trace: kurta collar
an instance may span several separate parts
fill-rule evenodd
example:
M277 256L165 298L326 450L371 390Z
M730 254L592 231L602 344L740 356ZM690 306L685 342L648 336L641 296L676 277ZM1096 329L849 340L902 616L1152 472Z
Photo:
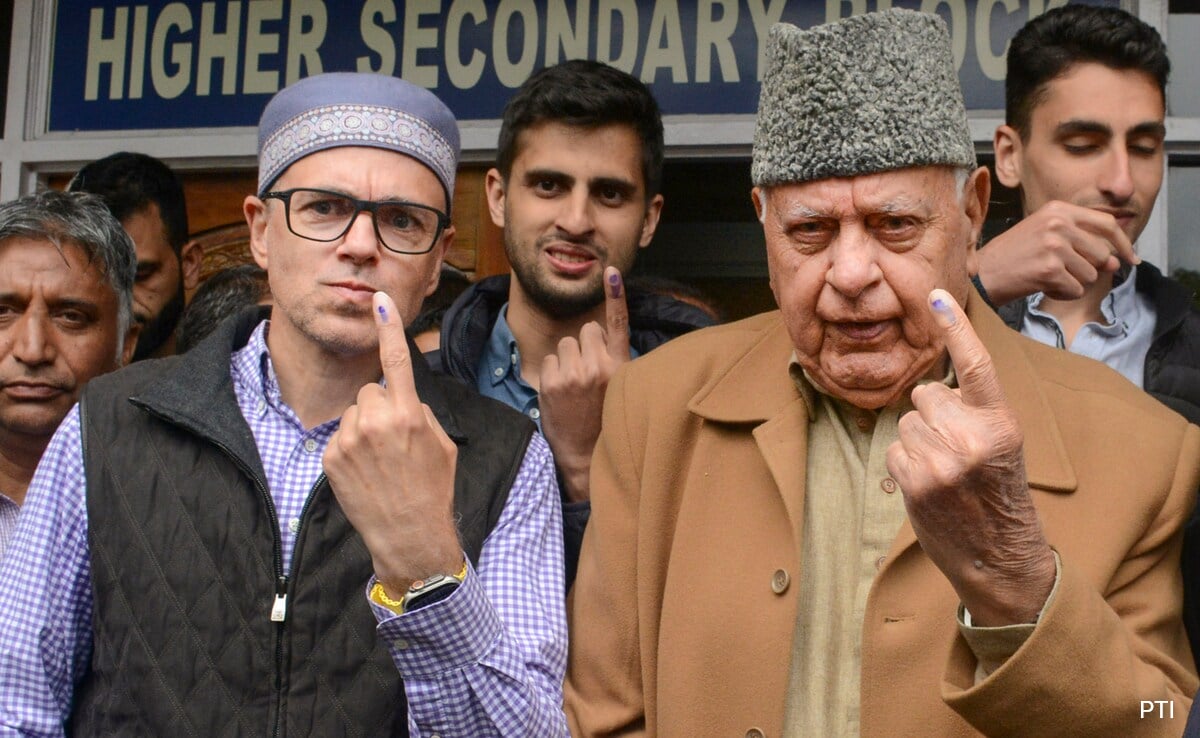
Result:
M1000 318L977 297L969 295L966 311L974 329L990 353L1008 402L1017 415L1024 437L1026 474L1030 485L1058 492L1072 492L1078 483L1068 457L1057 421L1040 382L1030 380L1037 375L1023 344L1028 340L1006 326ZM811 397L804 397L788 375L788 363L793 347L780 313L775 311L774 319L745 352L735 352L713 372L711 379L691 398L687 408L698 416L714 422L760 424L780 415L794 402L803 402L810 418L815 412Z

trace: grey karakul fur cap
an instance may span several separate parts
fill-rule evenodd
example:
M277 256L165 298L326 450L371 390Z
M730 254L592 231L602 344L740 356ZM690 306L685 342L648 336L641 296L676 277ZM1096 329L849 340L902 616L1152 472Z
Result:
M752 178L754 185L770 185L858 175L931 164L974 167L976 161L960 87L954 66L948 32L939 16L901 9L856 16L806 30L784 23L773 25L768 39L766 73L762 82L753 147Z

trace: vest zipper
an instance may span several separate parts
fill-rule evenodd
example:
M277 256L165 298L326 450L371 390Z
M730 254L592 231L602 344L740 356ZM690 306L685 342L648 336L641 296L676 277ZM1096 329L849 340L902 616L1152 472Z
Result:
M307 494L299 516L300 524L288 573L284 574L282 570L281 535L273 503L268 492L262 488L275 521L276 542L278 547L279 557L276 562L278 575L271 617L278 625L276 635L276 677L275 681L276 699L276 719L272 731L273 738L279 738L282 714L282 702L283 650L282 646L287 612L287 598L289 583L294 588L294 574L298 559L300 535L304 530L304 522L316 492L327 479L323 471Z
M287 595L291 577L283 571L282 552L282 536L278 519L278 513L265 482L236 454L225 444L210 436L201 436L219 449L253 482L268 510L273 533L273 558L275 581L270 619L277 624L275 644L275 691L276 713L271 735L277 737L280 733L282 709L283 641L287 612ZM317 490L327 479L323 471L310 489L300 513L301 527ZM175 419L162 413L151 407L142 405L147 412L173 425L178 425ZM290 568L294 570L298 558L294 549Z
M286 614L287 592L288 579L284 576L279 576L277 580L274 602L272 608L270 618L273 622L281 623L285 621Z
M239 457L228 446L213 438L207 439L223 452L253 483L267 507L273 533L273 560L276 583L271 612L271 620L277 623L275 642L275 701L276 712L272 735L279 736L281 712L282 663L283 657L282 641L286 615L286 595L288 584L288 578L283 571L282 556L282 537L278 522L278 514L265 482Z

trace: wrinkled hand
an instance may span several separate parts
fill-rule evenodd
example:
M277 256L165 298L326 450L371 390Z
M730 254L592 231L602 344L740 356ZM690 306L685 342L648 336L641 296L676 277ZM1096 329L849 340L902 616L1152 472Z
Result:
M931 308L944 336L960 387L955 391L938 382L919 386L911 392L915 410L904 415L899 422L899 439L887 449L887 467L902 489L910 521L924 551L950 581L977 626L990 626L1034 622L1049 595L1055 578L1055 563L1027 486L1023 453L1023 437L1015 416L1006 403L990 357L955 300L942 289L930 293Z
M1000 305L1040 291L1054 299L1066 300L1079 298L1103 274L1117 272L1122 262L1136 264L1140 262L1128 237L1112 215L1062 201L1051 201L987 243L978 253L980 279L994 304Z
M454 521L453 502L457 447L442 429L429 407L420 402L415 389L411 358L399 313L390 297L379 291L374 299L381 365L387 388L371 383L360 389L356 404L348 407L323 456L324 469L338 501L349 520L362 537L372 557L375 573L390 597L399 599L413 581L437 574L451 574L462 568L463 556Z
M567 337L558 342L557 353L546 356L541 367L539 396L542 430L551 448L563 480L568 499L576 501L589 500L589 477L592 452L599 434L605 392L610 379L620 365L630 360L629 319L622 278L616 267L607 267L604 274L606 325L603 329L594 321L584 325L578 339Z

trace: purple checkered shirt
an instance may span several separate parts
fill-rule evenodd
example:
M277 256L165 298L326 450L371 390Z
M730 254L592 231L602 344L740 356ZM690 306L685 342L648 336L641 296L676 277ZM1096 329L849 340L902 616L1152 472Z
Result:
M446 600L400 616L371 604L379 622L376 635L387 643L405 685L413 736L567 736L561 698L567 646L563 591L561 513L552 455L543 437L534 434L501 517L484 544L477 571L472 568L462 586ZM47 449L29 488L16 533L0 576L0 736L61 736L71 711L73 690L90 662L92 647L92 586L88 546L85 483L78 407L66 417ZM320 474L322 453L337 424L336 420L306 431L290 408L282 401L265 343L264 323L255 330L247 346L232 355L231 375L239 405L255 437L283 535L285 568L290 561L304 499Z
M3 562L7 544L15 529L20 509L18 505L4 494L0 492L0 563Z

